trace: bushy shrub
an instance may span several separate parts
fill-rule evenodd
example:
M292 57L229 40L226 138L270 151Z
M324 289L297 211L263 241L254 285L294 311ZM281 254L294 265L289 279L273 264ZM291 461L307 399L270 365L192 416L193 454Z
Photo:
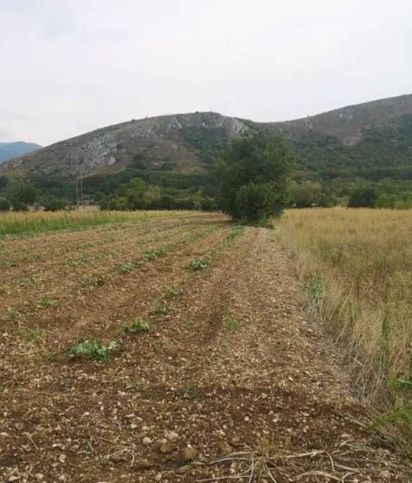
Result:
M4 197L0 197L0 212L6 212L10 210L11 206L11 205L8 199Z
M13 211L17 211L15 212L22 211L28 211L28 209L29 209L27 204L21 201L17 201L13 203Z
M54 212L55 211L63 210L65 209L67 205L67 201L61 198L48 198L50 199L43 200L43 206L45 210L46 211L50 211Z
M373 188L362 188L356 190L352 192L349 198L348 205L350 207L367 207L374 208L377 200L378 196L376 192Z

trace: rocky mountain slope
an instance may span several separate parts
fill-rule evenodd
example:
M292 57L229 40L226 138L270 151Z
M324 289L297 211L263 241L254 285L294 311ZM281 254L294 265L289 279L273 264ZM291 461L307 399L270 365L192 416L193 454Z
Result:
M286 122L266 123L267 127L275 129L289 137L298 137L311 132L320 132L338 139L345 145L357 145L363 138L366 130L383 126L403 116L412 114L412 95L404 95L398 97L388 98L345 107L320 114Z
M350 106L306 118L291 121L270 123L259 123L210 112L200 112L156 117L130 121L96 130L49 146L32 153L13 159L0 166L0 175L17 173L29 176L42 190L58 183L61 191L64 184L75 179L81 175L90 179L89 188L93 191L109 192L117 189L106 185L112 181L108 174L115 175L117 184L122 183L134 176L139 176L152 185L166 186L169 180L174 177L172 185L180 188L184 177L184 188L197 187L192 178L206 174L207 167L222 151L233 138L250 129L267 129L287 137L296 153L295 179L299 182L311 180L332 186L334 191L345 193L341 180L349 187L353 179L359 184L369 181L389 184L385 180L395 181L388 191L396 192L402 182L402 190L409 190L412 183L412 94Z
M49 175L65 176L118 171L134 161L140 162L142 168L163 170L171 167L184 174L202 170L202 166L215 151L222 147L232 138L248 128L243 122L235 118L226 117L216 113L193 113L141 119L111 126L51 145L35 153L14 159L3 167L3 171L20 171L26 173L42 173Z
M40 145L34 143L18 142L12 142L8 143L0 143L0 164L13 158L27 154L36 150L41 149Z

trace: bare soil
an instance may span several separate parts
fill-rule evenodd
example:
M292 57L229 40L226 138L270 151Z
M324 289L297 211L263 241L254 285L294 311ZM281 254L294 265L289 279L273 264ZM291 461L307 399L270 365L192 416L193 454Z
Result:
M64 232L21 239L1 240L0 320L0 481L129 482L259 481L263 482L316 481L368 482L411 481L407 463L370 430L365 408L354 398L344 366L340 368L326 335L310 316L291 261L278 244L272 231L261 228L238 229L218 215L201 215L180 219L159 220L116 227L101 227L79 232ZM75 359L66 350L84 339L119 343L107 362ZM150 322L150 331L135 334L125 333L123 328L137 318ZM204 259L208 266L198 271L190 270L190 261ZM46 294L54 303L38 304ZM150 256L160 247L165 249L160 255Z

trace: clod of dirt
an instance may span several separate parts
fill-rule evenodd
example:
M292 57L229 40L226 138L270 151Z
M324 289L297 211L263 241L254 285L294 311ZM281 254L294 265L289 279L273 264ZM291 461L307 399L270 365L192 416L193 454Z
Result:
M163 454L168 454L174 451L177 447L175 442L169 441L169 442L161 444L159 448L159 451Z
M187 448L181 448L178 453L176 459L177 463L180 465L184 465L184 464L192 461L197 457L198 453L198 452L195 448L189 447L185 447Z
M146 444L146 446L151 444L152 443L152 439L146 436L147 437L144 437L142 441L145 446Z
M227 443L223 442L221 442L218 447L219 451L219 456L226 456L232 453L233 451L232 447Z
M109 460L114 463L120 463L125 462L127 461L127 457L125 455L121 454L114 454L109 457Z
M178 437L179 437L177 433L173 431L170 431L166 433L166 439L170 441L177 441Z
M236 448L242 446L241 441L239 437L236 436L232 438L230 442L231 445Z
M391 479L391 475L390 471L386 470L384 470L379 473L379 476L384 480L390 481Z

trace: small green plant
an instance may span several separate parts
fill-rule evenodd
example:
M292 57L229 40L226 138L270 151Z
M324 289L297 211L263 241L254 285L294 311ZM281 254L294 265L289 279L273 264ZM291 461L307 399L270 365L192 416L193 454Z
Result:
M127 386L127 389L133 392L140 392L144 391L147 387L147 382L142 379L138 379L134 380L131 380Z
M151 315L167 315L169 310L167 306L165 305L160 305L151 311Z
M125 262L121 264L120 264L118 268L119 268L119 271L124 273L128 273L132 271L136 268L136 266L134 262Z
M144 259L147 260L151 260L161 256L164 256L166 253L166 249L163 247L158 247L160 248L149 249L144 252Z
M208 268L211 262L210 258L208 257L203 257L199 259L195 259L190 262L189 267L192 271L199 271L204 270Z
M26 276L28 277L23 277L19 279L19 284L23 286L29 286L35 284L37 281L36 277Z
M224 320L224 324L226 327L227 328L232 331L236 331L240 330L241 326L239 322L235 319L231 318L227 318Z
M146 332L150 330L150 326L149 322L140 319L136 319L129 325L125 327L124 328L124 332L127 333L137 333Z
M102 344L100 341L86 341L77 344L73 346L69 349L69 353L75 357L80 359L97 360L105 362L108 362L109 356L110 351L117 349L118 345L116 341L112 341L107 345Z
M232 241L243 234L244 230L244 226L239 225L235 225L237 226L233 227L227 238L228 238L229 241Z
M37 300L37 307L40 308L44 309L52 306L56 304L57 304L57 300L52 298L48 296L44 296Z
M20 316L20 312L17 310L10 307L9 307L6 312L2 318L3 320L7 321L11 321L15 320Z
M377 428L381 428L391 424L395 424L398 428L402 429L405 433L411 436L412 420L412 404L405 404L398 408L393 409L378 417L372 424L373 429Z
M410 374L408 377L390 380L388 383L389 387L395 390L404 391L412 391L412 377Z
M321 300L323 296L323 289L321 279L318 273L312 273L308 279L306 284L305 291L307 295L312 306L313 307L317 306Z
M183 294L183 288L172 287L168 287L166 290L165 295L165 299L171 299L179 296Z
M94 275L87 275L83 277L82 278L80 284L82 288L95 288L103 286L105 284L105 280Z
M177 395L182 398L185 399L190 400L194 400L197 396L198 391L196 386L195 385L191 383L186 383L181 389L177 391Z

